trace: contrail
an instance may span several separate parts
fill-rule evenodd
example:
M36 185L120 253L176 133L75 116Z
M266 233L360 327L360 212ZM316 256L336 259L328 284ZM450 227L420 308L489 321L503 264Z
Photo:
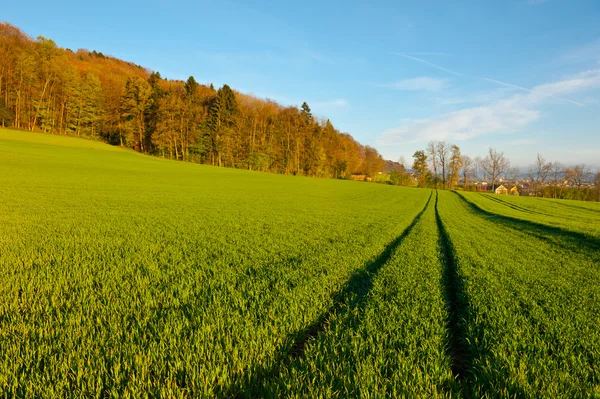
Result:
M420 58L409 55L405 53L389 52L391 54L400 56L414 60L425 64L442 71L458 76L491 82L500 85L526 91L535 94L539 94L548 97L550 97L582 107L595 114L595 111L583 104L579 102L540 91L534 90L504 82L494 79L488 78L469 75L455 71L433 63Z
M441 66L419 58L409 55L405 53L390 52L390 54L396 55L411 59L428 65L442 71L459 76L465 77L469 77L470 76L448 69Z
M585 105L576 101L557 96L552 94L537 90L533 90L523 87L507 83L493 79L480 77L474 77L478 79L487 81L501 85L526 91L535 94L540 94L545 96L554 98L574 104L592 111L594 111Z

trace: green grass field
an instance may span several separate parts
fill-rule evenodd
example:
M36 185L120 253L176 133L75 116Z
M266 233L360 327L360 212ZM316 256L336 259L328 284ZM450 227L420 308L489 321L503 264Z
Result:
M370 397L600 397L600 208L598 204L439 191L346 181L294 177L204 166L160 159L86 140L0 129L0 397Z

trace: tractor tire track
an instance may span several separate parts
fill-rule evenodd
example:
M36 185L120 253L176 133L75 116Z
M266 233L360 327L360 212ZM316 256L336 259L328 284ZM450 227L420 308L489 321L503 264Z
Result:
M453 244L441 219L438 207L438 195L436 191L435 212L439 236L440 260L442 264L443 275L442 279L444 287L444 295L448 310L448 321L447 325L448 333L447 354L451 361L452 372L458 380L465 384L469 374L469 369L472 362L470 351L469 344L466 338L465 322L468 311L468 303L463 279L458 270Z
M340 291L333 295L333 304L312 323L304 328L289 335L285 342L276 354L271 367L256 367L232 378L234 383L225 387L217 387L216 391L219 397L251 398L256 397L261 397L265 394L263 388L266 381L277 376L282 368L287 366L296 359L303 356L310 342L324 332L331 319L336 315L344 313L364 305L373 286L373 281L378 272L388 261L396 250L418 222L430 205L433 195L432 191L425 206L399 236L392 240L376 258L366 264L366 266L354 272Z

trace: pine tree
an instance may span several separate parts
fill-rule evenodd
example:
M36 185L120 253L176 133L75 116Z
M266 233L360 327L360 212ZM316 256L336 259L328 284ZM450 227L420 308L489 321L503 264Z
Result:
M152 89L149 83L141 78L134 76L127 80L125 88L125 94L121 100L121 112L123 123L123 131L126 137L132 141L135 148L141 152L145 152L144 141L146 129L145 118L146 109L150 103L150 99L152 94Z
M160 83L161 77L158 72L153 72L148 79L148 83L150 87L151 93L148 99L148 103L144 112L144 118L145 128L143 140L146 151L151 151L153 146L153 138L156 132L159 116L159 101L165 94L159 83Z

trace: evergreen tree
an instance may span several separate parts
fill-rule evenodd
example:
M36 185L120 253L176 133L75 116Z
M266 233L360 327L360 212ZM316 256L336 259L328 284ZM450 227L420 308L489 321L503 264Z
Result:
M153 146L153 138L156 132L159 116L159 102L164 93L160 85L161 75L157 72L153 72L148 79L148 83L150 87L151 91L144 113L145 130L143 139L145 148L149 151L151 151Z
M121 103L122 118L123 122L122 128L125 135L133 144L134 148L141 152L146 152L144 145L146 134L146 126L145 119L146 109L151 102L152 88L148 82L141 78L134 76L127 80L125 88L125 94L122 98Z

